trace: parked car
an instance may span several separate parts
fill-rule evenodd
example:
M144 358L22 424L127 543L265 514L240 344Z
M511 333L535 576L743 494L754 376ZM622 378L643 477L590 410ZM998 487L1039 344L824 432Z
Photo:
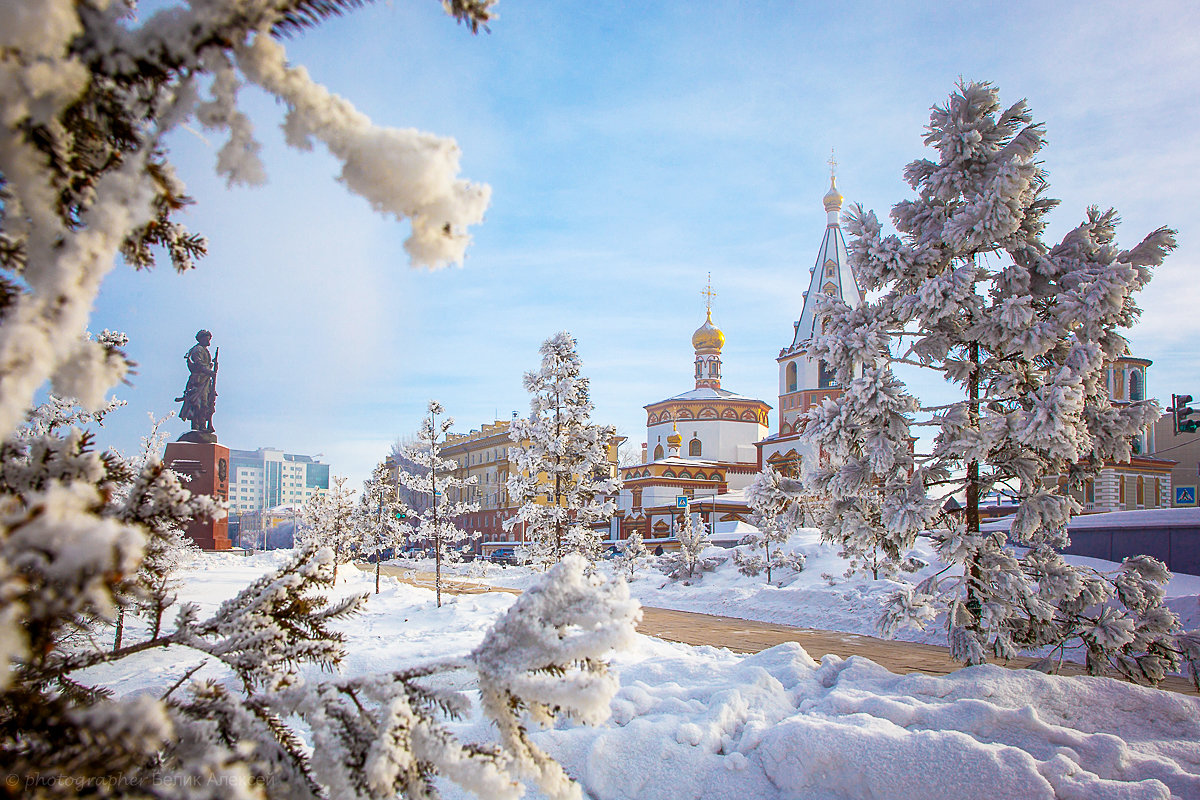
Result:
M517 561L515 555L515 550L512 548L500 548L491 552L487 557L492 563L504 565L516 565Z

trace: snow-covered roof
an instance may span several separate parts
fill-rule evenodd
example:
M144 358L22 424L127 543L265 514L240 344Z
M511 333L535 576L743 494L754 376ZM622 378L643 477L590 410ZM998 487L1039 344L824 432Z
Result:
M814 266L810 271L809 289L804 293L804 300L800 317L796 324L792 349L814 336L816 324L816 304L819 296L828 294L841 299L851 306L855 306L862 302L862 296L850 264L845 240L838 222L831 222L827 227ZM826 275L826 265L831 266L831 275Z
M1106 528L1130 528L1137 529L1183 527L1192 528L1200 528L1200 508L1182 507L1178 508L1144 509L1079 515L1073 518L1069 524L1069 529L1073 531ZM1008 530L1012 522L1012 516L999 519L980 526L987 530Z
M754 402L763 402L754 398L724 389L718 388L704 387L690 390L650 405L656 405L663 402L682 400L742 400Z

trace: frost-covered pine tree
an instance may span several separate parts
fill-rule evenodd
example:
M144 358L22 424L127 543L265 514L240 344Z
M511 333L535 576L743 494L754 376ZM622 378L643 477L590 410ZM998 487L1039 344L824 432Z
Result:
M178 474L166 467L161 459L167 436L161 425L174 416L173 412L162 418L150 414L151 431L142 438L142 449L138 458L127 461L126 470L132 480L113 491L112 498L118 518L127 523L139 523L149 530L143 561L126 590L129 599L118 608L114 648L121 648L126 608L147 619L153 637L160 632L166 611L175 603L178 584L175 572L200 556L200 548L183 532L183 524L202 513L201 504L208 508L211 502L210 498L192 497Z
M514 444L509 453L515 467L507 483L510 500L521 505L518 513L505 522L506 531L521 526L538 563L545 565L559 561L569 552L579 552L592 561L599 557L601 539L590 525L610 518L616 509L613 497L621 485L609 463L608 450L616 429L590 423L589 379L582 375L582 363L576 351L576 340L565 330L547 339L541 346L542 364L538 371L525 373L524 384L531 397L530 417L514 421L509 434Z
M783 552L782 547L803 524L803 508L796 498L797 482L782 475L768 464L747 489L747 500L752 513L750 521L758 531L744 536L740 543L741 547L734 552L734 560L742 574L757 576L765 570L767 582L772 583L772 572L789 569L799 572L804 569L804 555Z
M649 554L640 531L635 531L618 545L618 553L614 561L615 571L619 574L627 575L629 581L633 580L639 567Z
M673 578L677 579L694 577L697 571L702 572L712 569L715 565L711 559L704 559L703 552L711 545L710 532L707 524L701 519L701 515L685 511L680 517L675 533L679 546L678 551L666 553L661 567L664 572Z
M409 515L414 512L399 500L396 483L389 480L390 471L386 462L381 462L374 469L371 476L365 481L355 516L355 551L365 556L373 556L375 560L375 592L379 593L381 563L385 551L397 552L411 530L407 522Z
M441 605L442 582L441 575L443 562L457 562L463 544L472 536L460 529L455 520L460 516L479 510L478 504L452 498L460 495L462 489L476 485L478 477L460 478L454 475L458 463L440 456L446 435L454 425L454 417L446 417L439 422L438 417L446 412L438 401L430 401L421 429L407 454L409 460L418 466L417 472L400 472L399 480L413 492L426 499L425 508L416 514L418 536L428 541L435 553L435 579L437 606Z
M300 515L304 528L298 532L297 547L329 547L334 555L333 576L336 581L338 565L348 560L353 554L358 533L355 523L356 491L346 486L347 480L344 476L334 476L327 491L314 493L301 508Z
M892 559L910 549L918 532L942 527L941 504L952 493L965 498L965 511L934 534L941 556L962 573L940 574L895 596L882 622L889 633L901 622L927 622L939 607L947 610L952 655L965 663L980 663L989 652L1004 658L1024 649L1082 643L1092 672L1110 665L1132 679L1155 681L1189 651L1174 615L1161 605L1165 569L1152 559L1129 559L1113 577L1070 566L1055 550L1067 543L1066 524L1080 506L1070 495L1106 461L1130 458L1130 438L1159 415L1151 400L1118 407L1110 404L1103 376L1104 363L1127 353L1121 332L1139 316L1133 297L1175 244L1172 231L1161 227L1129 251L1115 246L1116 212L1090 208L1081 224L1052 246L1040 238L1055 201L1045 197L1046 177L1037 160L1044 134L1022 101L1005 109L989 83L962 83L944 106L934 107L924 140L936 150L936 159L914 161L904 172L917 197L895 205L891 216L899 235L886 235L874 214L855 207L847 218L852 263L868 301L855 308L827 299L820 311L829 320L809 351L835 368L844 393L809 412L805 435L827 458L809 477L815 489L830 496L833 522L825 530L852 555L879 547ZM922 405L892 371L896 363L937 372L961 391L961 400L938 406ZM1005 487L1018 502L1010 537L980 531L979 501L992 487ZM932 448L912 447L921 427L933 430Z

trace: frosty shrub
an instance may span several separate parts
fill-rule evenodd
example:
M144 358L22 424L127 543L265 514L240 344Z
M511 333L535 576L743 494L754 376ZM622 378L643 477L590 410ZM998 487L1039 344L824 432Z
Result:
M758 530L744 537L732 556L742 574L756 576L765 570L767 583L772 583L772 572L785 569L797 572L803 571L805 559L802 554L784 553L781 548L803 524L803 508L794 496L802 489L798 481L786 478L768 464L752 483L747 492L747 499L752 513L750 521Z
M408 461L417 466L416 472L401 471L398 479L412 494L421 499L416 517L416 536L424 540L434 551L437 606L441 606L443 563L459 563L466 541L479 536L462 530L454 520L459 516L477 511L480 505L450 498L461 495L462 489L477 485L478 477L456 478L457 462L440 456L446 435L454 425L454 417L446 417L439 421L438 416L444 414L444 408L436 401L430 401L420 432L406 454Z
M399 499L398 482L394 484L388 480L389 472L386 462L380 462L373 470L371 476L365 481L358 505L355 510L353 521L354 534L353 551L362 556L375 558L375 592L379 592L381 563L385 551L397 552L412 531L406 520L416 517L413 511Z
M850 554L865 558L877 549L894 562L910 549L918 532L932 529L948 569L896 594L881 620L886 633L905 623L923 624L945 609L953 657L970 664L1032 648L1084 646L1092 673L1111 667L1130 679L1153 682L1197 653L1162 600L1166 570L1151 558L1130 559L1112 577L1068 565L1056 551L1067 543L1066 525L1080 505L1070 496L1108 460L1129 460L1130 438L1159 416L1152 400L1114 407L1105 388L1104 364L1128 352L1119 330L1133 324L1139 312L1133 298L1175 244L1172 231L1161 227L1129 251L1114 245L1116 212L1089 208L1083 222L1053 246L1041 241L1046 215L1054 207L1038 157L1044 134L1022 101L1005 109L991 84L963 83L944 105L933 109L925 138L937 158L909 163L904 175L917 197L895 205L891 216L899 235L887 235L874 215L856 206L848 215L851 261L868 301L854 309L828 298L821 307L824 333L810 342L810 355L831 364L845 393L809 411L805 436L827 456L809 476L813 489L831 497L824 530ZM939 406L922 405L893 373L895 363L936 371L962 392L962 400ZM980 531L979 500L994 487L1006 487L1018 504L1010 536ZM965 496L965 510L944 521L940 505L947 494ZM934 432L931 451L914 450L915 428Z
M614 562L615 571L619 574L625 575L630 582L634 579L639 568L648 556L648 551L644 544L641 532L634 531L629 537L618 544L618 552Z
M543 566L559 561L567 552L578 552L594 562L599 556L602 539L590 524L611 518L616 508L612 498L620 487L620 479L610 474L608 448L616 433L613 427L590 424L589 380L581 373L582 364L572 335L564 331L547 339L541 346L542 365L539 371L525 373L524 384L532 399L529 418L514 420L509 433L514 444L509 453L515 466L506 486L512 501L521 504L518 513L504 522L506 531L521 527L537 564Z
M676 537L679 543L679 550L665 553L659 561L659 569L665 574L676 580L693 577L697 574L714 569L717 562L713 559L705 559L702 554L710 546L710 536L707 524L700 520L699 514L683 513L676 532Z
M296 547L329 547L334 554L333 576L336 580L338 565L349 560L358 538L355 515L356 508L355 491L346 486L347 479L342 476L334 476L327 491L323 493L314 493L301 509L301 517L304 527L297 531Z

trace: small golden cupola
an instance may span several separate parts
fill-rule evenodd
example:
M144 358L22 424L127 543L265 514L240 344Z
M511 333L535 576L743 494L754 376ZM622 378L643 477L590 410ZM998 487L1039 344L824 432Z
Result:
M692 337L692 342L695 352L695 368L696 388L720 388L721 366L720 352L725 342L725 337L721 330L714 325L711 318L712 298L716 294L712 290L710 272L707 287L702 293L706 298L706 322L695 331Z
M667 437L668 451L668 457L679 457L682 443L682 436L678 432L677 425L673 422L673 432Z
M827 225L838 225L840 220L840 212L844 202L844 197L836 186L836 160L832 152L829 161L831 170L830 179L830 187L823 199L823 204L827 214Z

